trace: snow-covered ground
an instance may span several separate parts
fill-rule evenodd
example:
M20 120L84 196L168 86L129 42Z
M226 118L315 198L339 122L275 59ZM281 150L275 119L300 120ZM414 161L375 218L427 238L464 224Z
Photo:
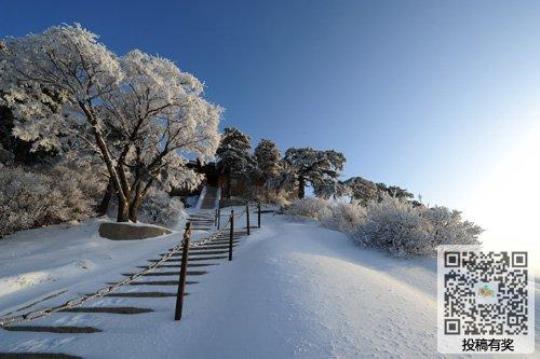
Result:
M436 357L436 262L432 259L397 259L380 252L358 247L343 234L323 228L311 221L299 222L265 213L262 229L257 230L237 247L233 262L225 262L210 268L210 273L197 279L201 283L187 286L184 316L181 322L173 322L174 298L102 298L90 304L95 306L124 305L153 308L155 312L129 316L106 314L57 314L35 321L36 325L59 325L92 326L102 329L101 333L79 335L11 332L0 331L0 350L5 351L45 351L75 354L90 358L289 358L428 357ZM28 266L35 272L48 272L49 265L58 268L53 273L63 272L60 268L82 268L81 262L91 269L81 269L72 276L60 276L57 287L77 291L84 281L83 273L92 272L92 283L107 281L136 266L144 264L144 260L177 243L178 236L131 243L114 242L104 246L95 244L103 239L90 236L91 240L66 243L70 230L57 232L57 239L34 245L35 238L22 236L18 252L13 244L0 243L0 271L2 280L20 272L17 268ZM43 254L53 252L58 255L42 258ZM141 290L137 288L121 288L122 291ZM536 335L538 348L540 334L537 326ZM171 291L171 287L159 288L151 289ZM3 309L9 307L0 296ZM90 231L89 227L81 226L80 230ZM28 290L28 298L35 292ZM34 288L47 288L46 284ZM8 254L2 249L11 248Z
M178 244L182 235L176 231L169 235L142 240L119 241L103 238L97 233L99 224L106 219L97 219L76 225L64 224L20 232L0 240L0 316L4 316L8 313L32 303L38 298L55 296L54 303L62 303L79 295L103 287L106 282L122 280L121 273L133 270L150 255L159 253ZM207 233L196 233L194 237L199 237ZM184 221L177 226L182 229Z

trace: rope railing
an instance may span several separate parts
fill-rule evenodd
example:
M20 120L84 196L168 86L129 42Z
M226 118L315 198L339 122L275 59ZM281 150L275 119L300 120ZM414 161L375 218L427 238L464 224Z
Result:
M172 257L182 249L183 242L178 245L168 250L161 258L158 262L155 262L143 270L130 276L123 280L114 283L100 289L91 294L84 295L74 299L69 300L62 304L38 310L26 312L26 313L14 316L0 318L0 328L5 326L18 324L36 319L43 318L63 310L82 305L88 302L102 297L130 283L157 268ZM192 248L200 247L220 236L220 232L218 231L205 239L197 242Z
M216 212L217 218L215 221L218 230L203 240L198 241L190 246L189 245L191 238L191 223L187 222L183 235L183 239L181 243L170 249L156 262L148 266L142 271L133 274L122 280L99 289L92 294L88 294L69 300L62 304L9 317L0 318L0 328L45 317L61 311L82 305L92 300L98 299L132 282L157 268L176 254L182 250L182 263L179 281L179 287L177 295L177 301L175 317L181 318L183 305L183 299L185 292L185 277L187 273L187 265L189 248L195 248L200 247L212 241L220 236L225 230L229 229L229 260L232 260L233 251L234 227L235 218L241 218L246 212L246 217L247 223L246 227L248 235L250 233L249 212L249 204L247 203L245 208L237 213L232 209L227 221L221 229L221 208ZM260 229L260 220L261 212L260 203L257 204L258 214L258 226ZM182 281L182 289L180 287Z

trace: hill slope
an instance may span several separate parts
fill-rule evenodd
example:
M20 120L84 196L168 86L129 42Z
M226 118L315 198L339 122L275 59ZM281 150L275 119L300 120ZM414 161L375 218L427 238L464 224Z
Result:
M233 262L212 267L199 284L188 286L190 295L186 298L184 316L181 322L173 322L174 298L150 299L103 298L97 305L134 305L153 308L155 312L126 317L105 314L98 317L85 314L78 314L60 318L52 316L38 322L43 325L86 325L100 327L104 332L89 335L9 333L0 332L2 350L59 352L76 354L91 358L113 357L120 358L176 357L183 358L255 358L400 357L436 357L436 267L433 259L396 259L376 251L359 248L341 233L325 229L312 222L297 222L269 214L263 217L263 229L257 230L237 247Z

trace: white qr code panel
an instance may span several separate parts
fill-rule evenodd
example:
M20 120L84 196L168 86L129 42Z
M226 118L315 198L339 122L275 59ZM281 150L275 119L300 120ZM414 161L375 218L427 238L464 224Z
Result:
M534 285L533 252L515 250L487 251L475 246L440 246L438 250L438 351L442 353L493 354L528 353L534 352Z

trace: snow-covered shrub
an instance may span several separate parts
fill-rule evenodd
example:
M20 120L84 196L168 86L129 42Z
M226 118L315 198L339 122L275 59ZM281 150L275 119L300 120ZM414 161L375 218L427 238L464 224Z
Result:
M305 217L320 220L324 218L326 220L331 214L330 204L326 200L318 198L304 198L296 201L287 208L286 213L293 216Z
M54 180L58 187L58 190L63 193L71 193L70 188L75 189L81 193L81 197L80 200L87 202L87 205L93 208L99 203L105 191L107 184L106 176L97 174L98 166L94 163L75 168L60 164L48 169L40 169L39 171Z
M483 231L481 227L469 221L463 220L460 212L455 210L451 210L445 207L439 206L429 208L425 208L422 212L424 218L430 223L432 240L435 245L448 244L479 244L478 237Z
M152 223L162 225L169 227L175 227L181 219L186 217L184 210L184 206L180 199L169 196L169 194L159 189L153 188L146 196L141 206L140 219L144 222Z
M367 215L365 207L355 204L337 203L330 206L328 211L323 211L323 216L320 221L326 226L348 234L351 234L356 231L358 227L366 222L366 217Z
M420 211L410 205L406 202L389 196L384 196L381 202L374 201L369 202L367 208L367 220L364 225L359 226L354 236L357 240L366 245L385 249L393 253L400 254L413 253L420 254L433 249L430 242L429 225L422 217Z
M321 222L324 226L350 234L356 231L357 227L366 222L366 209L356 204L339 203L319 198L306 198L295 201L285 212L290 215L304 217L312 218Z
M444 207L435 207L415 206L410 202L384 195L381 202L375 201L369 202L367 208L367 221L358 227L354 235L357 240L366 245L385 249L393 253L402 255L406 254L423 255L433 253L438 245L447 244L478 244L478 235L483 231L480 227L470 222L461 220L460 212L450 210Z
M51 172L41 171L20 167L5 167L0 174L0 227L0 236L7 235L15 231L75 220L83 220L93 215L93 202L81 190L74 179L78 177L77 172L66 168L58 168Z
M363 245L384 249L394 254L403 255L424 255L433 253L438 245L449 244L479 244L478 237L482 231L480 227L471 222L463 220L459 211L451 210L445 207L433 207L419 206L409 201L382 193L381 201L375 200L369 201L366 208L358 203L349 204L339 203L318 198L307 198L295 201L286 211L288 215L306 217L318 220L325 226L348 234Z

